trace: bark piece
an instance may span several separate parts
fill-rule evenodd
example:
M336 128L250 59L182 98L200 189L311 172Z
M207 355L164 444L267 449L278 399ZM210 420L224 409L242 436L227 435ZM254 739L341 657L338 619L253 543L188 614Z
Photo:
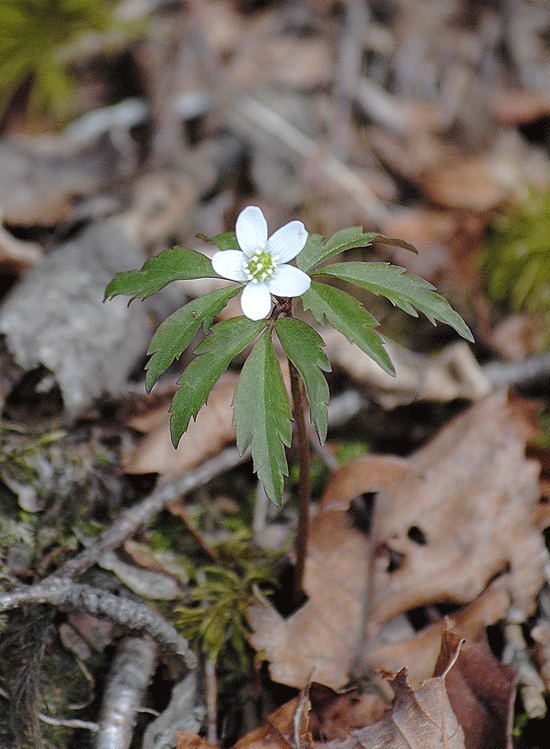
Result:
M0 332L5 334L8 346L18 364L27 371L43 366L52 373L61 390L67 419L71 419L104 393L118 394L131 371L146 349L151 334L146 305L138 303L128 305L128 299L121 296L104 303L105 287L117 272L138 268L145 262L145 247L188 223L198 190L193 180L182 175L155 174L145 178L135 186L133 206L127 212L90 225L77 236L51 252L20 279L0 308ZM185 301L176 287L179 305Z
M53 251L24 275L4 301L0 310L0 332L6 335L8 346L18 365L29 372L43 366L52 373L61 390L67 415L70 419L104 392L116 393L120 390L128 374L146 347L150 332L145 307L137 303L128 307L127 299L118 297L108 304L103 303L105 287L118 270L126 270L140 265L146 258L129 239L115 218L89 226L77 239L70 241Z

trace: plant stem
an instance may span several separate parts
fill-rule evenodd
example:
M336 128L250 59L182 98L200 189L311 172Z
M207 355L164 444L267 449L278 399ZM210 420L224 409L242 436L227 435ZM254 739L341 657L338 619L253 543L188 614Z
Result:
M298 441L299 461L299 501L298 522L296 542L296 560L292 592L291 604L293 608L298 607L304 597L303 584L308 545L311 490L310 454L308 434L305 419L304 396L300 374L291 361L289 361L289 368L294 417L296 428L296 436Z

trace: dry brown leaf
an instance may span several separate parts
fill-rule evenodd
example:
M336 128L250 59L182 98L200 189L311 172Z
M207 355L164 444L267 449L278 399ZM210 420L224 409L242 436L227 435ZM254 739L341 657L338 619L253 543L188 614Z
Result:
M449 208L482 212L493 209L508 196L509 191L497 177L495 166L489 158L474 157L469 159L461 160L446 166L441 164L435 168L424 173L420 180L420 187L428 198L438 204Z
M233 749L273 749L293 749L295 745L295 719L297 724L297 728L302 734L303 724L307 719L307 713L304 709L305 705L304 695L300 697L296 697L283 705L267 717L263 725L247 734L234 745ZM180 748L179 743L177 749L187 749L183 744Z
M159 473L163 480L173 479L181 475L207 458L217 453L228 443L235 439L232 402L238 376L227 372L217 383L211 391L207 402L198 413L196 420L191 420L188 428L182 437L177 450L173 447L170 434L170 415L164 406L164 415L160 418L150 416L149 421L153 426L152 430L124 460L125 469L130 473L140 474L147 473ZM132 425L146 425L145 417L141 415Z
M266 658L271 663L270 672L275 681L302 688L311 680L322 682L335 689L342 687L346 682L360 638L367 581L367 561L368 539L353 523L346 510L352 498L363 492L376 491L386 482L398 479L409 470L406 461L388 456L367 456L343 467L335 473L327 488L319 515L312 522L309 553L306 567L304 587L308 596L308 602L285 620L265 599L260 599L250 612L250 620L254 631L250 642L259 651L264 649Z
M178 732L176 749L215 749L214 745L210 744L206 739L202 738L188 730Z
M451 623L459 634L469 641L476 642L483 638L487 627L503 619L509 607L510 597L504 586L505 581L501 578L492 584L475 600L453 613L452 618L442 619L426 626L409 639L404 638L398 639L392 636L391 626L382 627L379 633L369 641L359 666L368 671L376 670L397 671L406 665L410 682L416 687L432 673L441 648L442 636Z
M450 401L456 398L477 400L485 397L492 387L480 368L467 343L459 341L448 346L436 357L409 351L390 342L385 344L396 371L396 376L391 376L379 367L371 358L360 353L355 345L337 330L330 328L321 332L326 345L325 351L332 364L343 369L355 380L372 388L374 397L386 407L390 408L419 399Z
M515 196L523 196L528 188L543 190L547 188L550 171L550 162L546 156L535 152L514 132L505 132L496 142L490 153L486 155L461 158L454 158L436 165L422 174L418 181L419 186L427 197L437 204L449 208L481 213L494 209L503 201Z
M475 603L454 615L474 638L484 626L502 619L511 595L516 604L531 612L543 580L540 554L544 542L535 524L538 495L538 464L523 457L530 413L499 391L455 419L430 443L408 460L368 456L337 471L327 489L320 512L313 522L304 586L309 600L286 620L264 599L251 609L252 646L264 651L274 680L302 688L311 678L337 688L345 684L361 644L365 601L367 597L369 540L352 522L345 510L354 496L378 489L384 476L389 485L381 491L376 524L379 554L376 561L372 617L368 631L370 635L391 617L427 603L442 601L460 603L475 601L493 577L509 568ZM414 642L387 645L385 650L380 640L372 640L373 648L364 655L367 665L397 670L405 664L413 669L415 683L431 674L439 646L442 624L438 629L422 631ZM399 569L388 571L390 553L402 564Z
M535 598L544 581L541 558L543 539L536 526L536 515L539 496L538 480L539 464L525 459L526 426L532 417L527 408L522 414L521 403L509 400L505 391L500 390L456 418L427 445L416 452L409 460L410 473L400 482L386 488L377 497L376 554L371 622L380 624L398 614L426 603L440 601L464 603L472 600L480 594L492 577L510 568L509 582L513 603L529 614L535 608Z
M466 749L511 749L513 712L518 676L516 670L505 664L500 663L493 655L485 639L480 642L463 642L456 662L450 670L446 671L450 659L460 645L461 638L452 631L446 630L443 635L440 654L433 675L438 676L446 672L445 681L447 692L451 706L464 732Z
M309 683L299 695L268 716L263 725L247 734L234 745L233 749L293 749L297 747L343 749L382 747L389 749L438 749L443 746L447 749L464 749L462 730L455 717L446 694L445 678L456 660L458 648L443 675L426 680L415 692L410 685L404 669L389 682L395 695L391 706L387 705L379 695L358 693L355 689L338 693L319 683ZM210 744L188 731L178 733L177 749L210 749Z
M465 749L463 732L453 712L446 692L444 675L427 680L415 691L411 687L404 669L390 682L395 695L391 710L387 712L379 722L358 731L353 731L351 735L355 740L354 745L364 747L382 747L392 749Z

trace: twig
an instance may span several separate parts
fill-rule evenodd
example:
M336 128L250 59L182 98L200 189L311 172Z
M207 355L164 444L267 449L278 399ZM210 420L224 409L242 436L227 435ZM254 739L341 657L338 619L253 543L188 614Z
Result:
M179 498L176 502L170 504L170 512L181 519L185 526L187 531L208 557L215 563L220 563L220 557L215 548L208 543L203 535L197 529L186 510L183 498Z
M219 474L236 466L246 459L246 454L242 458L235 448L230 448L177 479L160 485L145 499L127 510L89 546L63 565L47 579L76 577L94 565L104 552L117 548L125 539L134 534L137 530L151 522L153 518L167 506L181 495L189 492L206 483Z
M336 152L343 156L347 156L351 139L352 122L351 117L353 96L356 89L361 67L364 43L365 31L369 24L370 10L364 0L347 0L344 4L344 17L341 36L339 40L333 97L335 106L335 121L331 129L331 140Z
M75 728L89 730L94 732L98 731L98 723L76 719L63 719L57 718L38 712L37 714L39 719L43 722L50 725L71 728Z
M295 566L291 602L292 607L297 607L304 596L303 584L308 547L311 494L311 478L309 444L308 434L305 420L304 397L300 375L293 363L289 359L289 368L293 406L293 412L296 428L299 456L299 499L298 524L296 542L296 562Z
M545 686L530 658L526 642L524 638L521 624L519 620L524 621L525 617L521 611L521 616L514 620L512 611L509 615L504 628L505 646L502 658L503 662L511 665L517 669L519 677L520 691L525 710L531 718L539 718L545 715L546 711L545 698Z
M482 366L481 371L491 384L495 387L502 385L517 385L517 386L534 384L538 382L546 382L550 380L550 350L540 355L534 355L521 359L510 362L491 362Z
M155 668L157 655L157 646L147 638L128 637L123 640L112 663L107 687L103 696L99 726L94 749L127 749L131 744L136 715Z
M216 667L214 662L211 657L207 655L205 662L205 690L207 710L207 740L209 744L214 745L218 744L217 737L217 684Z
M144 735L142 749L159 749L159 747L175 747L177 743L177 735L179 731L189 731L196 734L200 729L204 712L204 708L197 695L197 673L194 671L187 674L183 680L174 685L169 703L166 708L157 719L148 725Z
M196 657L185 640L174 627L147 605L135 602L127 598L122 598L101 589L86 585L75 583L71 580L52 576L46 580L28 587L18 588L0 595L0 613L28 604L47 604L64 609L83 609L96 616L103 616L130 629L142 632L150 636L162 647L182 657L188 669L193 669L196 665Z

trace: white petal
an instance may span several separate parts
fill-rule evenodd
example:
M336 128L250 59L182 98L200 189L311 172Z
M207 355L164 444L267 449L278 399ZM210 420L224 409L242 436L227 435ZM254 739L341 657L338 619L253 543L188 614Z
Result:
M268 227L264 216L260 208L253 206L249 206L239 213L236 223L236 236L238 244L242 251L249 257L257 250L265 249L268 237Z
M215 253L212 259L212 264L214 271L223 277L232 280L242 282L247 280L243 267L246 258L242 252L238 250L223 250Z
M244 289L241 296L241 307L243 312L249 319L256 320L264 318L270 313L272 304L270 294L265 283L249 283Z
M301 221L292 221L279 229L269 238L267 246L273 256L277 256L278 263L284 263L296 257L303 248L308 238L308 233L304 225Z
M269 292L277 296L288 297L292 297L299 296L307 291L311 284L311 279L305 272L293 266L284 264L277 267L273 278L266 283Z

